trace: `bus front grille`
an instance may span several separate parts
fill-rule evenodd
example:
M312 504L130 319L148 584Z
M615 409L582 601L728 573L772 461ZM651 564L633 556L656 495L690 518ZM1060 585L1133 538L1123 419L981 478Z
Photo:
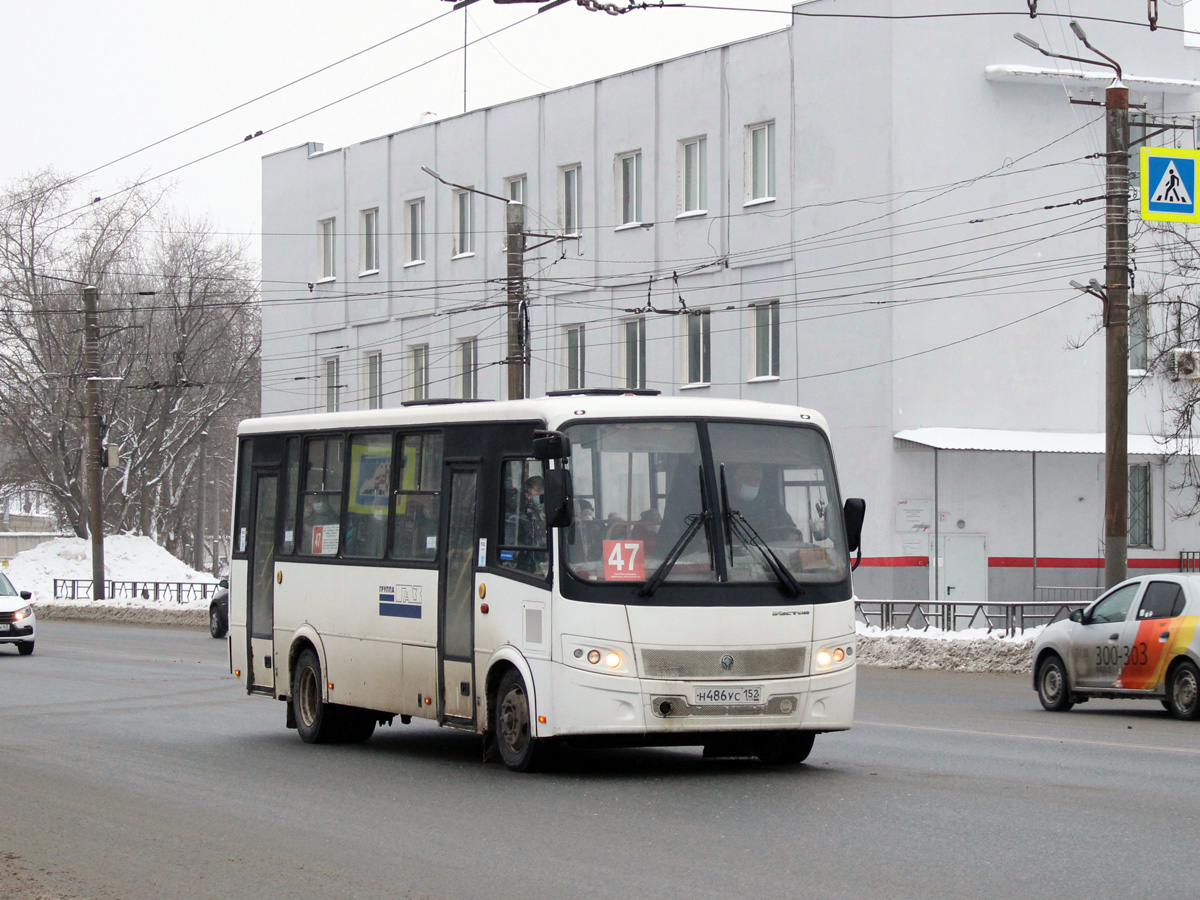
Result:
M662 649L648 648L641 651L642 670L644 677L670 679L748 679L797 677L805 674L806 647L801 646L767 649L697 650Z

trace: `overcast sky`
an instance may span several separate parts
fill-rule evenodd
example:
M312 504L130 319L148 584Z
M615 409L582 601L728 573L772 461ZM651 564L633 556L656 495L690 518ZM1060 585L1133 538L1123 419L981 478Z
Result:
M412 126L428 112L442 118L463 112L464 13L439 0L347 1L333 5L326 0L210 0L196 5L128 0L6 3L0 35L0 64L6 87L0 110L5 141L0 156L0 186L47 166L77 176L190 127L199 127L86 177L87 194L104 197L129 181L183 167L160 183L172 183L171 206L209 218L220 230L247 234L257 255L260 217L260 162L262 155L312 140L335 148ZM467 40L508 29L472 45L467 52L467 105L473 109L591 79L744 37L788 27L788 0L704 0L707 4L743 10L648 9L617 16L587 11L571 3L537 16L534 4L499 5L481 0L467 8ZM413 32L209 123L199 123L414 27ZM396 75L385 84L322 110L328 104ZM242 144L243 136L262 130L263 136Z

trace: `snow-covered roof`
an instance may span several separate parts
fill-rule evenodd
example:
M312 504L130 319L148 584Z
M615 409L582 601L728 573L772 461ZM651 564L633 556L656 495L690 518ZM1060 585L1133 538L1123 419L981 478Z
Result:
M1103 454L1105 450L1105 434L1021 431L943 427L930 427L899 431L894 438L938 449L1010 452L1036 452L1090 454ZM1128 454L1135 456L1161 456L1173 454L1200 455L1200 445L1169 437L1143 434L1129 434L1128 439Z
M1053 68L1007 64L985 66L985 77L987 81L1014 83L1044 83L1078 89L1104 89L1114 81L1114 73L1110 71L1086 71L1068 68ZM1172 79L1123 73L1122 82L1134 93L1145 91L1170 94L1187 94L1200 92L1200 82L1182 79Z

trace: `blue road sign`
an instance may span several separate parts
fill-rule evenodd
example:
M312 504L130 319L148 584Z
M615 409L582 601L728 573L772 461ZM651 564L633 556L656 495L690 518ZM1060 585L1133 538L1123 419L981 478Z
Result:
M1140 156L1141 166L1140 192L1141 196L1141 212L1143 220L1158 221L1200 222L1200 216L1197 212L1197 161L1200 157L1200 151L1142 147Z

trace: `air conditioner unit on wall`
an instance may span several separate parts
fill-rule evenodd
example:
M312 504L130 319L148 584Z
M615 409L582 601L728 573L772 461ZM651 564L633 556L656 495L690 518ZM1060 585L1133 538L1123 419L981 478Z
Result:
M1200 348L1177 348L1172 351L1169 362L1169 377L1172 382L1185 381L1193 381L1200 380Z

